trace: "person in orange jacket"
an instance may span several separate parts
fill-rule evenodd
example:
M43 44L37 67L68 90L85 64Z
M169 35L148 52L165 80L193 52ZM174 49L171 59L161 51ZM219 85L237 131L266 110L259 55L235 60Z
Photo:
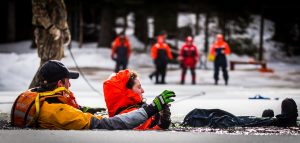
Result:
M229 75L228 77L227 66L227 60L226 56L230 54L230 48L228 44L224 41L224 38L222 34L217 34L215 43L211 46L210 51L210 55L214 56L214 75L215 85L219 84L218 83L219 77L219 69L222 68L223 73L223 77L225 81L225 85L229 84L228 83Z
M165 109L168 104L174 101L175 93L170 91L165 92L154 98L153 102L138 109L127 113L127 114L118 115L108 118L101 116L94 115L83 110L80 107L77 103L74 95L69 88L71 85L69 79L76 79L80 76L78 72L71 71L60 62L55 60L48 61L41 67L39 75L41 76L40 86L27 90L19 95L12 106L11 115L11 124L18 127L25 128L61 129L68 130L97 129L108 129L112 130L119 129L132 129L137 127L145 122L154 115Z
M116 38L112 44L112 49L111 58L116 61L116 65L115 72L118 72L119 70L126 69L128 64L128 62L131 52L131 46L127 37L123 34L121 34Z
M199 58L198 58L199 56L197 48L193 43L193 38L190 36L189 35L186 39L186 43L182 46L179 52L179 60L181 63L182 72L181 77L181 84L184 84L185 82L185 78L186 72L188 68L191 70L192 80L192 84L195 84L196 82L196 75L195 70L196 64Z
M157 43L154 44L151 49L151 55L155 65L156 71L152 74L149 76L151 80L154 73L155 77L155 84L165 84L165 79L167 67L168 61L173 59L173 58L170 47L165 42L165 36L160 35L160 36L157 37ZM161 77L159 81L159 79L160 75Z
M127 69L119 72L110 76L103 84L103 88L105 100L108 111L109 117L112 117L118 115L124 114L138 109L144 106L147 106L147 104L143 98L144 89L143 89L140 81L136 73ZM140 130L155 129L167 129L171 122L170 116L171 114L169 107L165 105L165 109L149 118L146 122L135 128L135 129ZM162 94L167 93L172 91L165 90Z

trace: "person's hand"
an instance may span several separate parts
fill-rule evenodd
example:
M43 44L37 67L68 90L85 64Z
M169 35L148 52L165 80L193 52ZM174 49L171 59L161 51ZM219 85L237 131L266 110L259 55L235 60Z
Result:
M67 46L69 45L71 41L71 37L70 30L68 29L64 30L63 31L63 35L64 39L63 37L64 41L64 45Z
M172 91L166 90L161 93L161 94L154 98L153 102L150 104L146 106L142 107L146 112L148 116L149 117L150 117L163 110L167 108L168 108L168 104L174 101L175 100L171 98L176 96L174 92Z
M168 104L174 101L175 100L171 98L176 96L174 92L169 90L166 90L161 93L161 94L154 98L152 105L159 111L160 111L166 108L167 107L167 103Z
M112 53L111 58L113 61L116 61L116 59L114 55Z
M55 25L54 25L50 27L49 32L52 36L53 36L54 40L58 40L61 36L61 32L58 28L57 29Z
M167 106L165 109L160 112L160 118L158 126L163 129L168 129L171 123L171 119L170 117L171 115L170 108Z

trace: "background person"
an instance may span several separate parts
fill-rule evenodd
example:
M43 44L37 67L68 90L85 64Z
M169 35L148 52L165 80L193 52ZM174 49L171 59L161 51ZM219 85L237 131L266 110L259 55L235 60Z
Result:
M67 21L67 12L64 0L32 0L32 23L35 29L34 30L35 43L36 43L38 55L40 59L40 64L39 69L46 61L51 60L61 60L64 55L64 45L69 45L71 40L70 30ZM34 87L39 86L38 84L40 80L38 75L39 71L37 71L29 87L30 88Z
M118 71L126 69L127 67L131 52L131 46L129 41L127 37L123 34L121 34L115 39L112 45L112 49L111 58L116 61L116 65L115 72L117 73Z
M193 38L190 36L189 35L186 39L186 43L182 46L179 52L179 60L181 63L182 72L181 77L181 84L184 84L185 82L185 77L187 69L190 69L192 77L192 84L195 84L196 82L196 74L195 69L197 62L199 58L199 56L197 48L193 43Z
M158 36L157 41L158 42L154 44L151 49L151 55L154 62L155 66L156 69L154 73L155 75L155 84L166 84L165 79L167 68L168 61L173 59L173 58L170 47L165 42L164 36ZM151 76L150 78L152 78Z
M210 56L213 56L214 58L214 75L215 85L219 84L218 83L219 77L219 72L220 68L222 69L224 81L225 81L225 85L229 84L228 83L229 77L227 69L227 57L230 53L230 48L228 44L224 41L224 38L222 34L217 34L216 39L214 43L211 47L210 50Z

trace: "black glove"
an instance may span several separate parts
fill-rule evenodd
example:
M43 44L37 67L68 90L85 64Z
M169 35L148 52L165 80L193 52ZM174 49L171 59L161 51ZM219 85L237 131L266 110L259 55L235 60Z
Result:
M160 118L158 126L163 129L168 129L171 123L171 117L170 119L171 115L170 108L167 106L165 109L160 112Z
M174 101L175 100L171 98L176 96L174 92L172 91L166 90L161 93L161 94L154 98L153 102L149 105L142 108L144 108L148 115L148 117L150 117L159 112L165 109L166 108L168 108L168 104Z

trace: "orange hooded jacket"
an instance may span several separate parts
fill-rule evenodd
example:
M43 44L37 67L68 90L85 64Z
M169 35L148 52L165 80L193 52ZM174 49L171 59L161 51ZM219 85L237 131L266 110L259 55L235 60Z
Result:
M158 36L157 41L157 43L152 46L151 51L151 55L153 60L155 60L157 57L157 53L159 49L165 49L166 51L166 53L169 59L172 60L173 58L170 47L164 42L165 40L166 39L162 36Z
M122 44L121 42L121 38L119 35L114 41L112 44L112 51L111 56L114 56L116 53L117 48L123 45L120 44ZM123 46L126 47L127 47L128 52L127 53L127 58L129 58L131 53L131 46L127 37L124 36L125 41Z
M226 42L224 40L223 35L219 34L218 34L216 39L217 39L213 45L211 46L210 53L211 55L216 56L216 49L222 48L224 49L224 53L225 55L229 55L230 53L230 48Z
M116 116L114 115L127 113L129 112L137 109L141 107L142 101L142 97L126 87L126 83L127 83L130 77L130 71L128 70L123 70L115 74L112 74L103 84L104 95L106 104L108 111L109 117ZM146 130L144 129L151 129L150 128L155 119L154 115L153 117L149 118L145 123L134 129ZM152 129L161 129L157 126L153 127Z

